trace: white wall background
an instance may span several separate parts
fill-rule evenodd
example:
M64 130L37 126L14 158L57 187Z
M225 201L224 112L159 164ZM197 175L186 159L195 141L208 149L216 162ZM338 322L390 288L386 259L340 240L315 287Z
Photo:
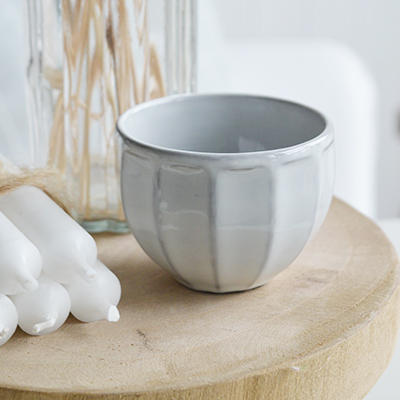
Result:
M400 216L400 127L400 1L394 0L209 0L216 6L219 28L227 41L236 42L247 40L266 41L273 39L299 37L303 38L320 37L338 40L346 43L354 49L364 60L378 84L380 100L380 131L378 151L378 217ZM25 114L20 112L23 107L23 55L22 2L27 0L0 0L0 148L3 140L17 140L27 130L27 122ZM207 30L208 21L203 18L199 21L202 29ZM224 71L220 71L221 80L224 78ZM198 0L200 8L205 0ZM224 57L221 52L214 57Z
M400 135L399 131L400 89L400 1L394 0L227 0L214 0L222 30L227 40L233 42L246 40L263 41L274 39L299 37L303 38L316 37L328 38L344 42L353 48L366 63L378 85L380 104L379 137L377 182L378 192L378 217L400 216Z

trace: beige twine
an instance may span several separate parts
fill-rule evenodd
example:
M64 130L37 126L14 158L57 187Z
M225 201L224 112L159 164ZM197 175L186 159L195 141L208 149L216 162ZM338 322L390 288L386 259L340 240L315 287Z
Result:
M59 170L54 167L48 167L31 170L26 168L7 168L7 165L0 160L0 196L6 194L15 190L22 186L28 185L37 187L42 190L65 211L70 214L71 202L67 194L66 188L61 178Z

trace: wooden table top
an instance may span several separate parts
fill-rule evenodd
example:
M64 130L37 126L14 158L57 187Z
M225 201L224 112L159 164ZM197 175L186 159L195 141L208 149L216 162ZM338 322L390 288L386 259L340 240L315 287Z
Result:
M399 323L399 270L397 257L389 241L375 224L335 198L323 227L294 263L265 286L246 292L227 294L214 294L195 292L177 283L146 256L131 235L100 234L95 236L99 249L99 258L115 272L122 284L121 319L118 323L101 322L84 324L71 317L58 331L43 337L29 336L19 329L10 341L0 348L0 399L142 399L241 399L298 400L362 399L373 386L388 365L395 346Z

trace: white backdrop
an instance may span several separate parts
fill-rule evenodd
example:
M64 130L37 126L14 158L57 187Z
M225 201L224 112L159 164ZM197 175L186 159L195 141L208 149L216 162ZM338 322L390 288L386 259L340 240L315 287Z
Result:
M213 29L218 29L228 42L238 43L244 40L266 41L278 38L301 37L318 37L334 39L348 44L362 57L378 84L380 103L379 142L376 150L378 154L377 181L378 217L400 216L400 137L399 133L400 85L400 2L395 0L337 0L329 2L314 0L211 0L216 7L218 27ZM0 148L4 146L4 140L13 141L13 148L24 147L27 126L24 99L23 72L23 51L22 0L1 0L0 5ZM209 21L199 20L199 29L205 31L209 30ZM212 55L217 58L225 57L222 50ZM219 80L225 79L224 71L219 71ZM205 4L205 0L199 0L199 7Z
M222 30L227 40L233 42L248 40L266 41L272 39L298 37L317 37L333 39L346 43L358 53L367 65L378 85L380 110L377 178L378 216L383 217L400 216L400 136L399 132L400 94L400 2L396 0L338 0L332 1L310 0L213 0L216 7ZM202 0L198 1L201 8Z

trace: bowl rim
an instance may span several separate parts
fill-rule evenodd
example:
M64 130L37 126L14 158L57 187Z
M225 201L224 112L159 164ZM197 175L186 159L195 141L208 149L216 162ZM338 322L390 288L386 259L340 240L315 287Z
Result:
M177 156L184 156L212 158L228 158L247 157L250 155L261 155L273 157L284 154L287 155L299 152L323 142L328 137L333 135L333 126L329 118L328 118L318 110L298 102L271 96L236 93L187 93L183 94L176 94L155 99L144 102L130 108L120 115L116 123L116 131L128 146L132 144L148 151ZM152 107L156 105L179 101L183 101L188 98L218 98L248 98L272 101L297 106L317 115L325 124L323 131L313 138L295 145L268 150L260 150L244 152L205 152L190 150L177 149L151 144L132 137L124 127L128 118L144 109Z

